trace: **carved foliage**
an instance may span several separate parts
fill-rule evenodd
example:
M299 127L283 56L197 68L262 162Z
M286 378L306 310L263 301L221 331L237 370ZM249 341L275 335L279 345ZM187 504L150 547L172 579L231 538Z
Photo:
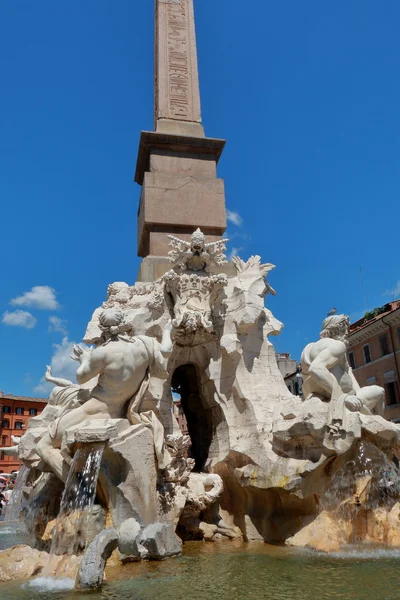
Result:
M275 268L275 265L268 263L261 263L261 257L257 255L252 255L246 263L240 258L236 256L231 258L234 264L239 278L242 281L251 277L252 273L255 272L255 279L259 278L258 272L264 278L266 278L269 272ZM276 291L269 284L265 279L264 283L265 287L264 294L271 293L272 295L276 295Z

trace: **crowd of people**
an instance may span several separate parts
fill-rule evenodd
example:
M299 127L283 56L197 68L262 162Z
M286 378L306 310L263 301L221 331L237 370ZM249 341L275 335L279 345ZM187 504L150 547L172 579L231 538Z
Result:
M17 476L17 471L13 471L10 475L5 473L0 474L0 515L4 516L5 511L6 507L11 501L13 493L15 480Z

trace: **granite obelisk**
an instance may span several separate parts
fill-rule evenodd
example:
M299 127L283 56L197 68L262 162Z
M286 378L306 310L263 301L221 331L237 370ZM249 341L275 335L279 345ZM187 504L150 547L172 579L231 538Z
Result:
M160 132L199 136L204 138L204 132L201 121L200 96L193 8L193 0L176 1L158 0L156 4L155 27L155 108L154 112L155 120L154 126L155 130Z
M210 241L220 239L226 228L225 196L223 179L217 178L216 167L225 144L224 140L205 137L201 119L199 83L194 18L193 0L155 0L155 33L154 132L142 131L140 140L135 179L142 187L138 217L138 253L143 259L138 279L144 281L154 280L165 270L168 242L167 234L175 234L187 240L196 227L200 227Z

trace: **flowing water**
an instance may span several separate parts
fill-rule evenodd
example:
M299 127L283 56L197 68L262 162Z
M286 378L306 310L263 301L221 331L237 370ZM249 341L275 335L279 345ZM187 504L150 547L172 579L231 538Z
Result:
M28 587L41 593L42 589L53 589L58 591L72 588L74 584L74 579L67 579L75 576L78 563L76 556L84 551L87 544L87 537L88 531L92 531L91 525L95 514L91 510L95 501L98 477L104 448L104 443L83 444L75 453L69 472L63 495L61 500L60 509L53 531L52 542L47 565L45 566L41 577L28 583ZM14 521L0 523L0 550L7 548L19 543L25 543L32 544L22 522ZM17 486L17 491L25 485L27 474L22 473L21 486ZM17 505L17 515L21 507L20 500Z
M88 525L89 512L94 503L99 473L105 443L87 443L78 448L72 462L61 501L60 509L54 530L50 554L50 560L53 555L74 555L84 550L85 546L84 532Z
M335 473L329 486L321 500L321 508L328 510L333 510L342 502L353 496L357 501L362 502L365 509L373 509L383 506L390 507L400 499L400 474L394 463L378 448L362 440L358 445L358 449L354 456L353 460L348 461L342 468Z
M189 542L184 545L184 556L159 562L132 563L121 567L108 569L108 579L101 592L89 594L91 600L312 600L400 600L400 551L349 548L348 552L330 556L287 548L280 548L258 543L248 544L237 542L206 543ZM12 583L0 584L0 597L9 600L87 600L88 595L67 590L68 581L61 582L58 589L39 579L35 588L29 585Z
M4 522L11 522L18 521L20 511L22 507L23 497L23 488L25 487L27 479L30 469L23 465L20 469L16 478L12 495L9 503L6 507L5 512Z
M11 547L17 544L27 544L29 545L33 543L32 536L28 534L23 524L17 521L7 523L5 522L0 522L0 551Z

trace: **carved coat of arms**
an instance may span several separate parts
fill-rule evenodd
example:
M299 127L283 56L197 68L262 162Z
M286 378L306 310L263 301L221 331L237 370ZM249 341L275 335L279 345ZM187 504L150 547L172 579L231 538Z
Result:
M175 266L163 276L165 291L170 300L170 304L174 317L172 322L176 341L183 344L199 343L216 339L215 323L218 319L222 290L227 284L227 278L225 274L209 274L209 268L213 265L221 265L227 262L224 253L226 239L215 242L206 243L204 235L199 229L194 232L189 242L170 236L171 241L170 245L175 249L169 252L170 260Z

